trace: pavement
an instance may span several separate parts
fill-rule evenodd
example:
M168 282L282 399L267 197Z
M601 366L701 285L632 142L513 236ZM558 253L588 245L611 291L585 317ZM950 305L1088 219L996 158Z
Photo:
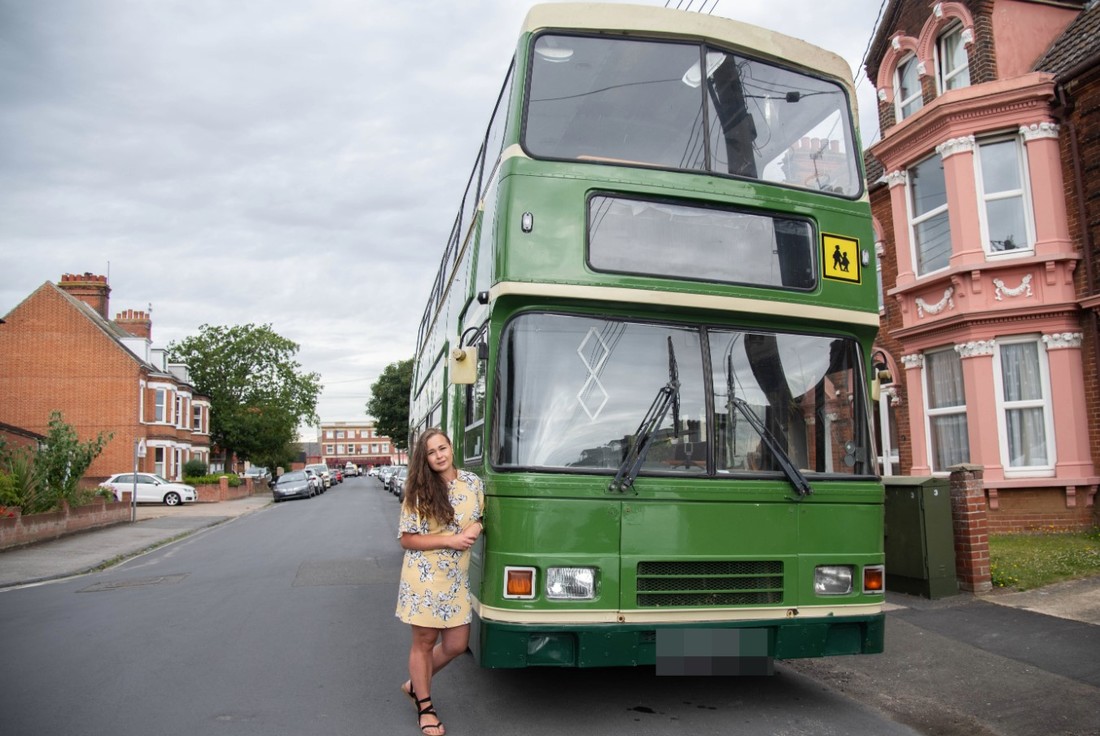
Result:
M996 590L982 594L963 593L935 600L889 591L886 595L886 650L883 654L783 661L777 670L803 674L914 729L915 733L940 736L1100 736L1100 580L1099 576L1022 592ZM72 577L107 568L151 550L272 505L271 495L256 495L231 501L173 507L139 504L136 521L0 552L0 592Z
M229 522L243 515L257 511L274 503L269 492L223 502L186 504L170 507L160 504L139 504L136 509L136 521L88 531L22 547L0 551L0 590L68 578L106 568L209 527Z

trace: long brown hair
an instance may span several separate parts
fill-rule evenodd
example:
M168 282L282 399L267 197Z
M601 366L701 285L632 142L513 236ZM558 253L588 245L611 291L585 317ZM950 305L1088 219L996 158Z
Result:
M434 437L442 436L454 450L450 439L441 429L431 428L421 433L417 439L410 457L405 485L405 503L409 509L446 526L454 521L454 509L449 499L447 482L431 468L428 462L428 444Z

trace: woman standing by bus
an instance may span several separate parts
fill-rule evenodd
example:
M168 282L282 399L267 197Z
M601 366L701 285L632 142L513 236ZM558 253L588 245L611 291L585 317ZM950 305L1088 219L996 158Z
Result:
M472 612L468 570L471 547L483 531L484 494L481 480L475 475L455 468L451 441L440 429L428 429L417 438L410 460L399 524L399 541L405 552L400 582L396 616L411 627L412 640L409 657L409 680L400 688L416 703L418 724L425 736L442 736L445 730L432 704L431 681L434 674L467 649Z

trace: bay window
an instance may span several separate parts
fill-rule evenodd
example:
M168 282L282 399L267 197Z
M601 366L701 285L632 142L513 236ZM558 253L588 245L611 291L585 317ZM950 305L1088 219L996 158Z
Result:
M1002 427L1001 442L1003 461L1006 470L1026 468L1049 468L1054 464L1048 438L1052 436L1049 403L1049 377L1045 352L1035 336L1010 341L1003 339L998 340L999 386L998 399Z
M952 348L924 354L927 429L929 437L930 457L934 471L943 472L953 465L968 462L970 458L966 404L960 355Z
M948 267L952 248L948 214L947 193L942 156L934 155L909 169L908 174L910 201L910 213L916 272L919 276Z
M977 169L979 193L981 198L985 242L987 252L991 254L1030 249L1032 245L1031 215L1026 184L1025 160L1023 147L1019 138L1014 136L979 143L977 150L978 165Z

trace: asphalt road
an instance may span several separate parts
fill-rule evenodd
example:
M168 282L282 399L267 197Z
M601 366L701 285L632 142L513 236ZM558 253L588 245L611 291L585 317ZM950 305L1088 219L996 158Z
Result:
M146 736L418 734L412 705L397 689L404 678L409 634L393 616L400 551L396 543L397 500L383 493L374 479L357 477L314 499L284 502L210 528L102 572L4 592L0 597L0 691L3 695L0 730L5 736L75 735ZM433 695L449 734L558 736L564 732L612 734L782 734L786 736L845 734L909 735L921 733L852 696L779 662L775 677L713 678L657 678L651 669L490 671L477 668L467 655L438 676Z

